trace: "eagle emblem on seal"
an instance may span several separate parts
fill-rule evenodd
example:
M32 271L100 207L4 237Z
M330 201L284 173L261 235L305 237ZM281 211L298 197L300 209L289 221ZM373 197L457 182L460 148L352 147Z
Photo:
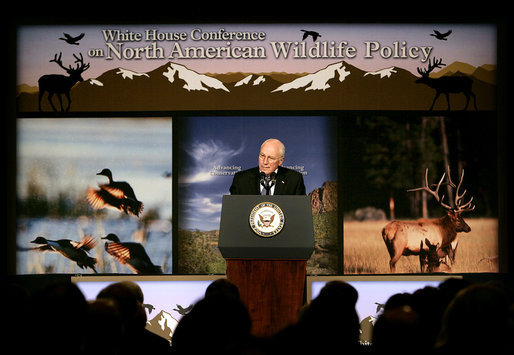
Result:
M252 230L261 237L272 237L279 233L283 228L285 219L284 214L278 205L271 202L261 202L252 209L249 218L249 223Z
M269 217L268 218L259 214L259 216L260 220L264 227L270 227L273 222L275 215L272 215Z

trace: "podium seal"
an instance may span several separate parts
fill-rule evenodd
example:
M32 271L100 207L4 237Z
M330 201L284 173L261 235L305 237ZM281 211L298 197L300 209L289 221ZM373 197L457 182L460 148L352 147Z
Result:
M251 211L249 218L250 227L259 236L268 238L277 235L282 229L284 225L284 215L279 206L271 202L262 202L255 206Z

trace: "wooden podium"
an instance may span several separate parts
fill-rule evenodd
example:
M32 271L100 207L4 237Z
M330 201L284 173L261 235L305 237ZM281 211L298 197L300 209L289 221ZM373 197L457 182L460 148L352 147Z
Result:
M226 273L228 279L238 286L241 297L248 310L252 320L252 332L255 336L266 337L273 335L279 330L297 321L298 313L304 302L306 267L306 262L314 248L312 217L310 202L307 196L292 196L226 195L223 199L220 227L219 248L226 261L227 267Z

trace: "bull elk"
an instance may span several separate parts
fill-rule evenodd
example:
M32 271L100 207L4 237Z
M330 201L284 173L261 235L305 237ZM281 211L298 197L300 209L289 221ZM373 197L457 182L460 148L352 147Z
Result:
M59 56L55 55L53 59L48 62L56 62L60 67L66 71L68 75L52 74L44 75L38 79L39 91L39 111L41 111L41 100L44 93L48 91L48 100L53 110L57 112L57 110L52 101L53 94L57 94L60 104L61 111L64 112L61 94L65 95L68 101L68 105L65 111L68 111L71 105L70 92L71 88L78 82L84 81L81 74L90 67L90 63L84 64L82 53L79 57L74 54L76 66L74 69L70 64L67 69L62 63L62 52Z
M425 178L425 186L418 188L408 190L409 192L421 190L427 192L433 196L440 205L446 209L446 213L444 217L433 219L420 219L413 221L400 221L396 220L389 223L382 229L382 236L388 250L390 256L390 260L389 264L391 272L395 272L395 265L402 255L407 256L420 254L422 243L425 239L435 245L439 244L441 251L450 258L451 262L455 261L456 246L458 242L458 237L457 233L464 232L466 233L472 230L466 223L460 213L474 210L475 206L472 203L473 197L467 202L463 204L463 198L466 192L459 193L462 183L464 175L463 170L457 186L452 182L448 171L448 185L455 190L454 208L443 202L444 196L439 197L439 189L442 184L446 174L443 175L439 182L433 190L429 187L428 180L428 169L426 169ZM428 246L422 248L428 251Z
M432 61L429 60L429 65L427 69L421 70L418 66L417 70L421 77L416 80L416 83L422 83L436 90L436 93L431 106L429 110L432 110L440 94L445 94L447 100L448 110L450 110L450 93L463 93L466 98L466 104L463 110L467 110L471 96L473 99L473 103L475 110L477 110L476 101L476 97L472 90L473 79L463 76L443 76L439 78L430 78L429 75L435 68L439 68L446 64L442 63L442 59Z

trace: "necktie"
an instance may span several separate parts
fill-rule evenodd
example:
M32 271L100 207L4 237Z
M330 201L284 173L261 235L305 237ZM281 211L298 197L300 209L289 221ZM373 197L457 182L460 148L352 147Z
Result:
M275 181L274 176L274 172L272 176L273 177L267 176L263 176L265 177L261 178L261 184L263 187L262 191L261 192L262 195L270 195L271 193L271 189L274 185Z

